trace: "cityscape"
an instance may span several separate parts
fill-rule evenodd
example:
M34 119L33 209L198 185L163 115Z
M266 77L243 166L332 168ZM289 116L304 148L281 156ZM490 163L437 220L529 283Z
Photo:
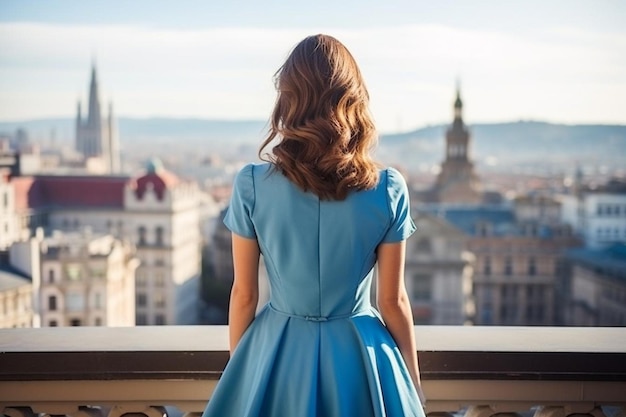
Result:
M0 5L0 408L7 417L201 417L229 365L235 327L228 327L230 294L233 284L232 235L223 223L239 169L260 161L259 146L266 137L276 97L276 73L293 47L303 38L319 33L334 36L353 54L365 81L378 140L371 153L380 166L396 168L406 179L415 231L406 243L404 279L412 311L424 416L438 417L624 417L626 405L626 29L626 1L527 0L523 2L426 0L281 2L273 0L203 1L1 0ZM351 373L358 357L373 365L366 379L387 380L377 348L399 355L394 344L363 337L369 322L359 316L348 319L361 336L360 353L343 342L343 323L286 320L280 345L273 342L275 328L246 333L258 346L247 359L254 378L274 375L285 370L293 383L277 391L277 405L306 401L312 404ZM267 272L261 255L257 312L271 298ZM253 390L235 398L236 389L226 394L231 404L251 407L265 399ZM339 414L351 415L370 398L362 393L338 396L349 407ZM319 331L319 339L304 333L286 351L287 335L300 326ZM310 385L306 370L318 362L318 386ZM273 348L276 352L270 374L264 356ZM237 384L247 384L251 374L237 373ZM295 394L300 386L310 386L316 392ZM376 269L370 299L376 305Z
M44 140L32 140L27 126L0 133L1 200L0 223L0 328L22 327L226 324L230 287L233 278L230 234L221 221L227 207L232 178L242 164L256 160L254 138L262 135L263 123L227 124L217 131L223 136L204 155L192 154L197 144L191 137L166 146L152 146L136 132L133 144L121 135L112 103L101 102L98 67L92 64L86 104L78 101L72 142L56 140L53 133ZM414 220L419 228L407 243L406 280L416 325L626 326L626 174L623 163L626 152L626 126L604 126L595 130L582 126L596 146L593 150L582 147L578 155L562 160L545 157L532 160L494 153L488 159L475 150L475 142L488 138L485 127L474 130L463 117L467 99L458 83L450 87L450 108L440 110L451 115L449 124L400 135L381 135L377 158L402 170L409 183ZM420 155L420 147L428 138L439 143L430 157ZM265 274L261 265L261 307L270 297ZM509 125L509 131L528 129L529 122ZM48 132L56 131L56 124L49 122ZM506 148L516 153L514 144Z

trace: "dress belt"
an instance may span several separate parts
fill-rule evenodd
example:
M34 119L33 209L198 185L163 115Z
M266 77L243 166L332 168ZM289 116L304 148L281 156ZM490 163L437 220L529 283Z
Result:
M356 316L361 314L367 312L371 311L371 307L369 306L360 310L347 314L340 315L326 316L319 316L301 315L285 312L277 309L269 302L268 306L271 310L279 314L294 318L300 319L308 321L319 322L323 322L340 319L344 319Z

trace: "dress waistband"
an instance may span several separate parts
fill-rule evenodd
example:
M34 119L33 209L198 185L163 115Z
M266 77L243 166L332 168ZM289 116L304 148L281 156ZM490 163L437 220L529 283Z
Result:
M294 318L300 319L308 321L318 322L322 322L340 319L344 319L356 316L361 314L367 312L371 311L371 307L367 307L348 314L328 316L320 316L302 315L294 314L282 311L277 309L270 303L268 303L268 307L273 311L279 314Z

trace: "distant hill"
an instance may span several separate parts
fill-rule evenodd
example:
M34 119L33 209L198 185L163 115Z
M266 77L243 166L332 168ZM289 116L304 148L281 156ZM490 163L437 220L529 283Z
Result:
M542 162L572 163L578 161L590 161L620 166L626 165L626 125L567 125L530 121L520 121L507 123L469 125L472 157L480 163L488 158L503 163ZM409 154L421 161L425 160L438 162L442 160L444 153L445 133L449 125L436 125L401 134L385 135L381 138L381 145L389 154L405 155L404 159L410 159Z
M543 163L570 164L580 160L611 166L624 166L626 159L626 125L568 125L531 121L519 121L507 123L468 125L472 140L471 155L479 164L496 161L499 165L526 163ZM141 119L121 117L117 121L123 149L131 150L158 145L167 145L168 150L174 148L183 151L193 151L198 149L218 151L240 147L254 149L262 140L267 128L266 122L255 120L240 121L200 119L154 118ZM406 165L438 163L442 160L447 125L435 125L400 134L382 134L377 154L386 162L395 162ZM69 118L59 118L13 122L0 122L0 133L13 134L17 128L25 128L34 142L48 143L53 135L56 144L72 144L74 136L74 120Z

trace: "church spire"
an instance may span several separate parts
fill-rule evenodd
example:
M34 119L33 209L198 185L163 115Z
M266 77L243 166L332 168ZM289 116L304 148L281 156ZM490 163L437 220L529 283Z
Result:
M462 110L463 104L461 99L460 90L460 81L457 80L456 91L456 99L454 103L454 115L455 119L462 119Z
M98 86L96 69L95 60L92 64L91 80L90 85L89 95L88 112L88 116L87 123L91 126L99 126L101 123L101 116Z

